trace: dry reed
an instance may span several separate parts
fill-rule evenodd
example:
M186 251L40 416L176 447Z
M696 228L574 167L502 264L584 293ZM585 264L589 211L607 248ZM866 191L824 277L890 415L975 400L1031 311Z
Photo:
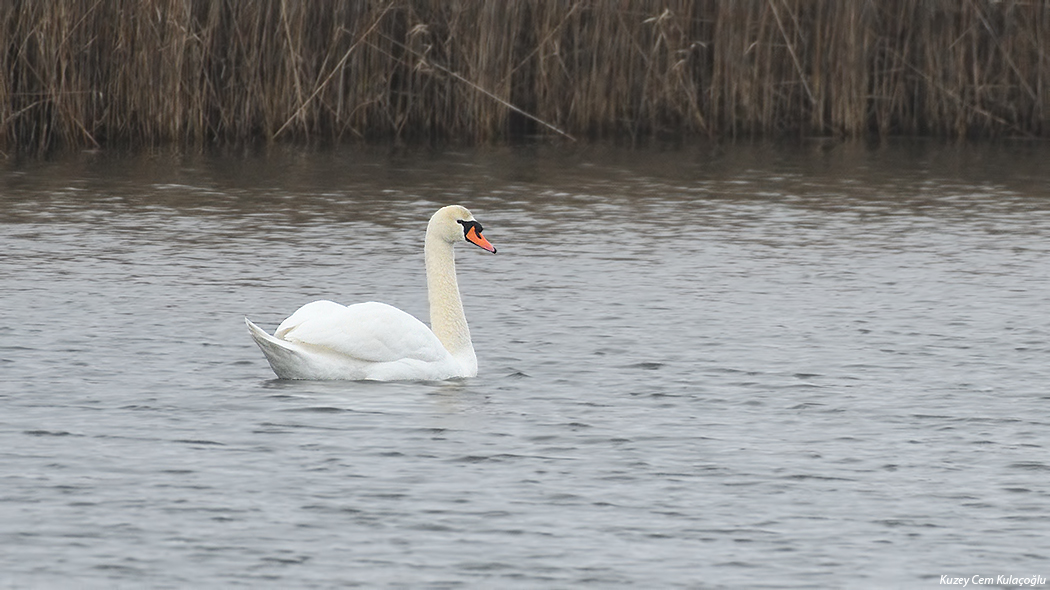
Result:
M855 138L901 134L955 137L1050 136L1050 3L1040 0L883 0L878 2L827 0L642 0L542 1L336 0L239 2L232 0L11 0L0 4L0 24L4 33L0 94L0 149L7 153L104 146L208 145L260 141L339 141L355 139L493 142L538 134L586 137L830 135Z

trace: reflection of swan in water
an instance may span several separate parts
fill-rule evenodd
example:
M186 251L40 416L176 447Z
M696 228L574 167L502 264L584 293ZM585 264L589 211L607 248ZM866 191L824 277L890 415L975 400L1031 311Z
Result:
M424 249L432 329L408 313L383 303L371 302L345 306L329 301L316 301L305 305L283 321L272 337L245 317L251 335L262 350L277 376L284 379L387 380L438 380L456 377L474 377L477 373L477 362L463 308L456 276L453 247L456 242L468 241L490 252L497 251L482 235L482 227L464 207L453 205L438 210L431 218L427 228Z

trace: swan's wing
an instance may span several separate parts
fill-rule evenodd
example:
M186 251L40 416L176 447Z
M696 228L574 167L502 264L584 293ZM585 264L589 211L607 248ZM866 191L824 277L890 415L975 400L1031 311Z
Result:
M317 301L303 306L281 324L275 333L275 337L290 342L322 347L361 360L373 362L389 362L404 359L413 359L428 362L442 360L449 354L428 326L409 314L389 305L373 302L345 306L329 301Z

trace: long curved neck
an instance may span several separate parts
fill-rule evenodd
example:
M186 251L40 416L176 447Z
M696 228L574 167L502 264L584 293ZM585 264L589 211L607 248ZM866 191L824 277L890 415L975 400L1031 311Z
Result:
M428 231L424 247L430 311L431 328L444 347L459 361L476 368L476 357L474 352L457 282L453 249L453 244L439 238Z

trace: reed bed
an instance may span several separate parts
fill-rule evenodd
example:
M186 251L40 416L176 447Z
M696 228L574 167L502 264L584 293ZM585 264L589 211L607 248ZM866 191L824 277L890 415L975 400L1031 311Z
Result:
M903 134L961 137L1050 136L1050 3L1043 0L707 0L591 0L379 1L295 0L9 0L0 4L3 50L0 78L0 149L6 153L116 146L207 146L249 142L383 140L477 143L506 141L535 135L576 138L678 136L738 137L800 135L866 138Z

